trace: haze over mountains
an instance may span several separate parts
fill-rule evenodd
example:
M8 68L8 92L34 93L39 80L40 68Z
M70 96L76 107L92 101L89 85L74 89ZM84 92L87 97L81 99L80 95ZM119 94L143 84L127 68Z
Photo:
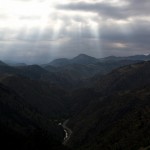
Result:
M0 66L0 127L1 137L3 137L3 146L6 143L10 143L10 147L23 150L32 149L43 149L62 150L68 149L77 150L97 150L101 149L106 150L130 150L128 149L139 150L142 148L148 149L150 145L150 89L150 55L140 55L125 57L118 57L112 56L99 59L84 54L80 54L72 59L57 59L47 64L41 65L9 65L1 61ZM64 129L60 124L69 119L67 126L72 130L71 136L64 146L62 145L65 135Z

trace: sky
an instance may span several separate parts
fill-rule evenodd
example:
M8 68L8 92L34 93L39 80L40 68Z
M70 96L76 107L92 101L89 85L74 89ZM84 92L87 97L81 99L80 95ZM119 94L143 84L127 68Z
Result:
M30 64L37 63L46 63L57 58L71 58L81 53L84 53L99 58L113 55L116 56L125 56L141 54L150 54L150 0L0 0L0 60L9 60L17 62L25 62Z

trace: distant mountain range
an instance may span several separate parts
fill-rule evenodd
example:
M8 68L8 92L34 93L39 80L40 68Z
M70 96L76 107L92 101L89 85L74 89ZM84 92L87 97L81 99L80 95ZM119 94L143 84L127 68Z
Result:
M111 56L99 59L102 60L107 61L107 60L111 61L109 60L141 60L146 61L150 60L150 54L146 55L136 55L125 57L121 57Z
M4 64L6 63L1 62L0 68L0 72L2 73L11 74L15 74L28 77L31 79L45 81L50 83L53 84L61 86L66 86L66 88L77 86L82 82L88 78L95 76L96 74L103 75L110 72L111 71L116 68L126 65L136 63L142 61L140 60L136 60L120 59L114 60L106 58L105 59L107 60L101 59L97 59L93 57L83 54L81 54L76 57L72 59L59 59L55 60L50 63L41 66L37 65L23 65L11 66Z
M57 59L47 64L43 65L43 68L51 72L57 72L61 74L65 75L69 77L73 80L76 81L74 80L86 79L93 76L97 74L101 74L102 75L107 73L116 68L126 65L139 62L141 61L150 59L150 57L148 56L144 56L144 54L142 58L144 59L138 59L142 57L136 56L131 56L135 58L133 59L132 59L129 57L113 57L113 60L112 57L108 57L100 59L95 58L84 54L80 54L72 59L68 59L64 58L60 59ZM144 58L145 57L145 60Z
M49 66L49 65L57 67L60 67L72 64L81 64L83 65L94 64L98 62L109 61L127 60L140 60L145 61L150 60L150 54L148 55L137 55L125 57L121 57L111 56L103 58L96 58L89 56L85 54L81 54L71 59L64 58L56 59L49 63L44 65L45 66Z
M77 56L72 59L62 58L53 60L53 61L47 64L44 65L46 66L51 65L57 67L63 66L71 64L80 64L85 65L94 63L98 61L99 60L95 58L87 55L85 54L81 54Z

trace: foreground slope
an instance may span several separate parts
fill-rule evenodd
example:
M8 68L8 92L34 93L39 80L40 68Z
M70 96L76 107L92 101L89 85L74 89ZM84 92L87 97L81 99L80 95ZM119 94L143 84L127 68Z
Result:
M46 83L42 81L32 80L31 79L20 76L12 75L1 75L0 82L4 84L12 89L17 93L24 98L24 101L31 105L31 106L35 108L40 112L47 116L57 118L65 117L67 113L67 101L66 92L62 89L58 87L50 85L49 83Z
M71 64L59 67L47 66L54 71L51 71L45 68L35 65L16 67L11 67L7 65L0 66L0 113L1 117L0 122L0 127L1 137L5 137L5 141L6 143L9 136L9 144L12 138L17 140L11 142L13 143L17 141L23 145L34 147L33 149L44 149L47 144L53 149L64 149L65 147L61 145L64 135L63 128L57 124L68 118L70 118L68 126L73 130L71 137L67 143L71 148L79 150L97 150L101 149L106 150L126 150L131 149L136 150L150 146L149 138L150 124L149 114L150 115L150 65L149 61L144 62L123 60L108 60L104 62L96 62L93 58L82 55L74 59L85 64ZM92 76L92 79L88 79L88 87L85 81L85 88L79 89L85 76L88 77ZM66 83L72 84L77 89L70 88L66 90ZM121 67L112 71L110 71L117 67ZM100 71L97 75L93 75L98 71ZM75 80L80 81L78 85ZM40 145L46 145L40 148ZM84 56L85 60L81 60ZM133 63L138 62L137 65ZM88 62L90 58L90 64Z
M63 132L61 128L51 120L42 114L40 113L25 101L24 98L19 95L13 90L4 85L0 84L0 130L1 146L5 149L9 149L11 148L25 150L35 149L40 150L48 148L57 150L62 149L66 149L65 147L61 145L61 142L63 138Z
M69 145L78 149L84 149L88 150L92 149L96 150L100 149L107 150L115 149L118 150L139 149L142 147L146 147L150 145L150 118L149 120L150 112L150 78L149 80L150 72L150 62L144 62L133 65L131 65L117 69L113 71L109 74L105 76L101 79L90 89L86 89L78 90L78 94L75 92L72 100L74 103L73 113L74 117L70 121L69 126L72 128L73 132Z

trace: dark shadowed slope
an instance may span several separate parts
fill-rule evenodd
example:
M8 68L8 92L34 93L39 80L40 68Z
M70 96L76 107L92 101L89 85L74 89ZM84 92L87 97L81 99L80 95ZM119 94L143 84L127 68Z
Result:
M101 149L105 150L112 149L110 150L117 149L127 150L130 149L139 149L142 147L146 147L150 145L150 140L149 142L150 135L150 121L149 117L150 113L150 85L133 91L126 92L105 97L97 99L97 101L91 101L87 107L71 120L70 124L72 128L73 132L71 139L70 144L78 149L89 149L93 148L95 150Z
M95 87L99 92L102 91L102 92L107 91L106 94L109 92L111 92L125 90L133 89L137 87L146 85L146 84L150 83L150 77L149 79L150 73L150 61L145 61L147 62L142 62L135 64L133 64L114 70L110 73L105 76L98 81L97 82L95 86Z
M70 145L79 149L84 149L88 150L92 149L97 150L99 149L108 150L118 149L123 150L134 149L136 150L142 147L146 147L150 145L150 132L150 121L149 117L150 113L150 78L149 80L150 72L150 62L145 62L127 66L115 70L98 81L94 87L90 89L85 89L79 90L77 95L76 91L72 97L74 104L73 112L74 116L70 121L70 127L72 128L73 132L70 142Z
M23 77L12 75L5 75L1 77L0 82L15 90L20 96L24 97L24 100L39 111L50 117L59 117L59 114L63 116L67 115L67 113L65 113L69 110L66 110L67 101L66 92L62 89L51 85L42 81L31 80L31 79Z
M61 145L65 134L61 126L58 126L58 123L70 118L66 128L73 130L72 134L65 144L70 145L73 149L82 150L97 150L101 149L106 150L137 150L148 147L150 144L150 118L149 120L150 112L150 61L126 60L118 59L120 60L111 60L112 58L107 59L106 61L100 60L100 62L95 61L95 59L82 54L74 58L80 63L71 63L60 67L50 66L44 66L44 68L37 65L24 66L18 67L11 67L7 65L0 65L0 93L0 131L2 136L6 135L5 142L9 136L9 143L17 134L17 140L22 145L31 146L30 149L45 149L46 146L51 147L48 149L64 149L65 147ZM81 89L80 87L86 87ZM20 141L19 139L24 139Z
M131 90L136 88L137 87L146 86L144 85L150 84L150 77L149 79L150 73L150 61L146 62L143 62L126 66L112 71L112 72L104 76L98 76L88 81L88 86L85 88L80 89L80 88L72 92L72 94L71 98L74 103L74 104L72 107L73 111L76 110L82 110L91 100L96 99L102 96L109 95L114 93L118 93L118 92Z
M7 64L1 61L0 62L0 66L7 66Z
M16 149L27 150L34 149L39 150L46 149L59 150L63 150L68 149L61 145L61 143L63 139L63 129L55 123L53 118L49 118L47 117L29 104L26 101L23 97L18 94L13 90L1 84L0 85L0 133L1 142L0 140L1 146L5 149Z

